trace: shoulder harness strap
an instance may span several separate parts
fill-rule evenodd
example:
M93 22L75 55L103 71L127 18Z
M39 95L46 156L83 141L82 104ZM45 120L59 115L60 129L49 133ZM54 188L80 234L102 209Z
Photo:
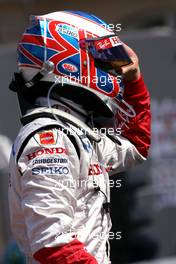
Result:
M18 152L16 161L18 162L21 155L22 154L25 147L29 141L30 139L31 138L38 132L44 129L48 129L57 128L62 130L68 137L74 146L76 151L79 158L80 160L80 151L74 136L72 135L70 131L65 128L64 128L61 126L56 124L50 125L52 124L41 127L40 128L35 130L29 134L23 142Z

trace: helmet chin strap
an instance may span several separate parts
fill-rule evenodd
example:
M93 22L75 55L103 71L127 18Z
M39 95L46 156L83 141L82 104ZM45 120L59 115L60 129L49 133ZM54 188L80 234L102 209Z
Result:
M22 92L27 90L40 82L42 78L48 74L52 73L54 70L54 63L50 61L46 61L48 62L43 63L43 65L41 69L38 73L34 75L32 79L26 82L23 76L22 77L22 73L14 73L14 76L9 86L9 89L15 92L19 92L22 93Z
M57 101L61 103L69 109L78 116L78 118L82 117L87 125L92 128L95 127L100 128L101 126L98 122L94 122L93 111L89 111L84 109L84 108L85 107L80 104L78 104L73 101L63 97L58 97L56 101L56 104L56 105L51 105L52 99L51 101L51 96L50 96L53 89L57 83L57 79L56 81L50 88L48 92L47 99L47 105L49 109L50 107L51 113L53 108L57 108L57 105L60 106L57 103ZM102 126L104 125L103 123Z
M54 70L54 63L50 61L45 61L47 62L44 62L42 67L41 69L31 80L27 81L24 85L28 88L30 88L36 84L40 81L41 81L42 78L48 74L52 73Z
M40 97L35 100L35 105L39 106L40 107L46 107L50 109L52 113L53 109L58 109L68 113L72 114L77 117L82 119L83 123L86 120L89 114L88 111L85 110L82 105L80 105L71 100L67 99L63 97L59 97L56 99L51 98L47 97Z

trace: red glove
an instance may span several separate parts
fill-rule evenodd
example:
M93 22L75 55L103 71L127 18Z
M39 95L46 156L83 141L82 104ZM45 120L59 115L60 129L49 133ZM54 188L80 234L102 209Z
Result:
M136 113L136 116L133 118L129 118L127 123L122 128L122 135L131 141L142 155L147 158L149 148L150 146L151 126L150 98L149 93L141 75L140 71L139 62L138 58L136 54L130 47L123 43L124 46L130 57L133 62L134 63L126 66L120 67L115 63L117 62L112 62L113 67L122 74L125 87L124 92L123 98L126 102L132 106ZM117 123L125 123L121 115L117 113Z
M132 106L136 113L136 116L133 118L129 118L129 123L128 121L127 126L123 126L122 129L122 135L131 141L142 155L147 158L149 147L150 147L151 129L151 121L150 102L150 98L149 93L145 84L143 80L142 76L137 80L129 82L125 82L124 100Z

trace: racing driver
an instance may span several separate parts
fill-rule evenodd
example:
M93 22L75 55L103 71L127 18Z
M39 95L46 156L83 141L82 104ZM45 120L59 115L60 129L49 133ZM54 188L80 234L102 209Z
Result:
M16 240L27 259L27 263L56 264L110 264L108 236L111 226L109 212L110 200L109 176L118 173L146 160L150 142L150 109L149 94L143 80L140 70L137 56L134 51L125 44L110 30L105 22L93 15L76 11L62 11L40 16L32 16L30 25L23 34L18 44L18 70L15 74L9 88L17 93L22 116L21 119L22 127L12 147L10 166L9 200L12 231Z

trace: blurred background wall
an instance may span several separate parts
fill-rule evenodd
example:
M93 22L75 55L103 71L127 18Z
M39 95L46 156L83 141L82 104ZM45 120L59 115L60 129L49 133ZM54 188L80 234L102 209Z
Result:
M145 164L127 174L117 177L123 177L128 180L124 182L124 189L122 189L122 194L115 195L113 191L113 199L128 199L129 192L125 193L125 186L133 186L134 192L130 197L135 196L135 202L141 210L137 210L137 217L145 217L146 211L150 219L149 224L143 224L143 228L148 237L153 238L153 245L150 239L150 246L156 249L154 254L155 258L159 258L176 255L176 240L175 231L176 209L176 165L175 161L176 153L176 91L175 93L176 74L176 1L172 0L149 1L139 0L117 0L102 1L98 0L83 1L79 0L75 1L35 0L0 0L0 81L1 85L0 90L0 133L5 135L13 141L17 133L20 126L19 119L20 115L15 94L8 90L8 85L16 68L16 45L24 29L28 24L30 14L37 15L65 9L70 10L77 10L90 12L100 17L109 23L120 24L122 28L121 32L117 32L121 39L134 49L139 56L142 70L145 80L151 94L153 118L152 129L153 134L152 139L152 146L149 161ZM7 184L8 172L3 171L0 175L0 208L1 212L0 227L0 255L3 251L11 238L9 228L7 208ZM120 213L116 207L113 211L113 215L118 217ZM9 144L2 147L3 154L9 148ZM123 241L116 243L114 247L122 247ZM134 208L129 206L129 212ZM120 259L118 263L124 263ZM138 252L141 250L137 247ZM144 239L146 241L146 235Z

